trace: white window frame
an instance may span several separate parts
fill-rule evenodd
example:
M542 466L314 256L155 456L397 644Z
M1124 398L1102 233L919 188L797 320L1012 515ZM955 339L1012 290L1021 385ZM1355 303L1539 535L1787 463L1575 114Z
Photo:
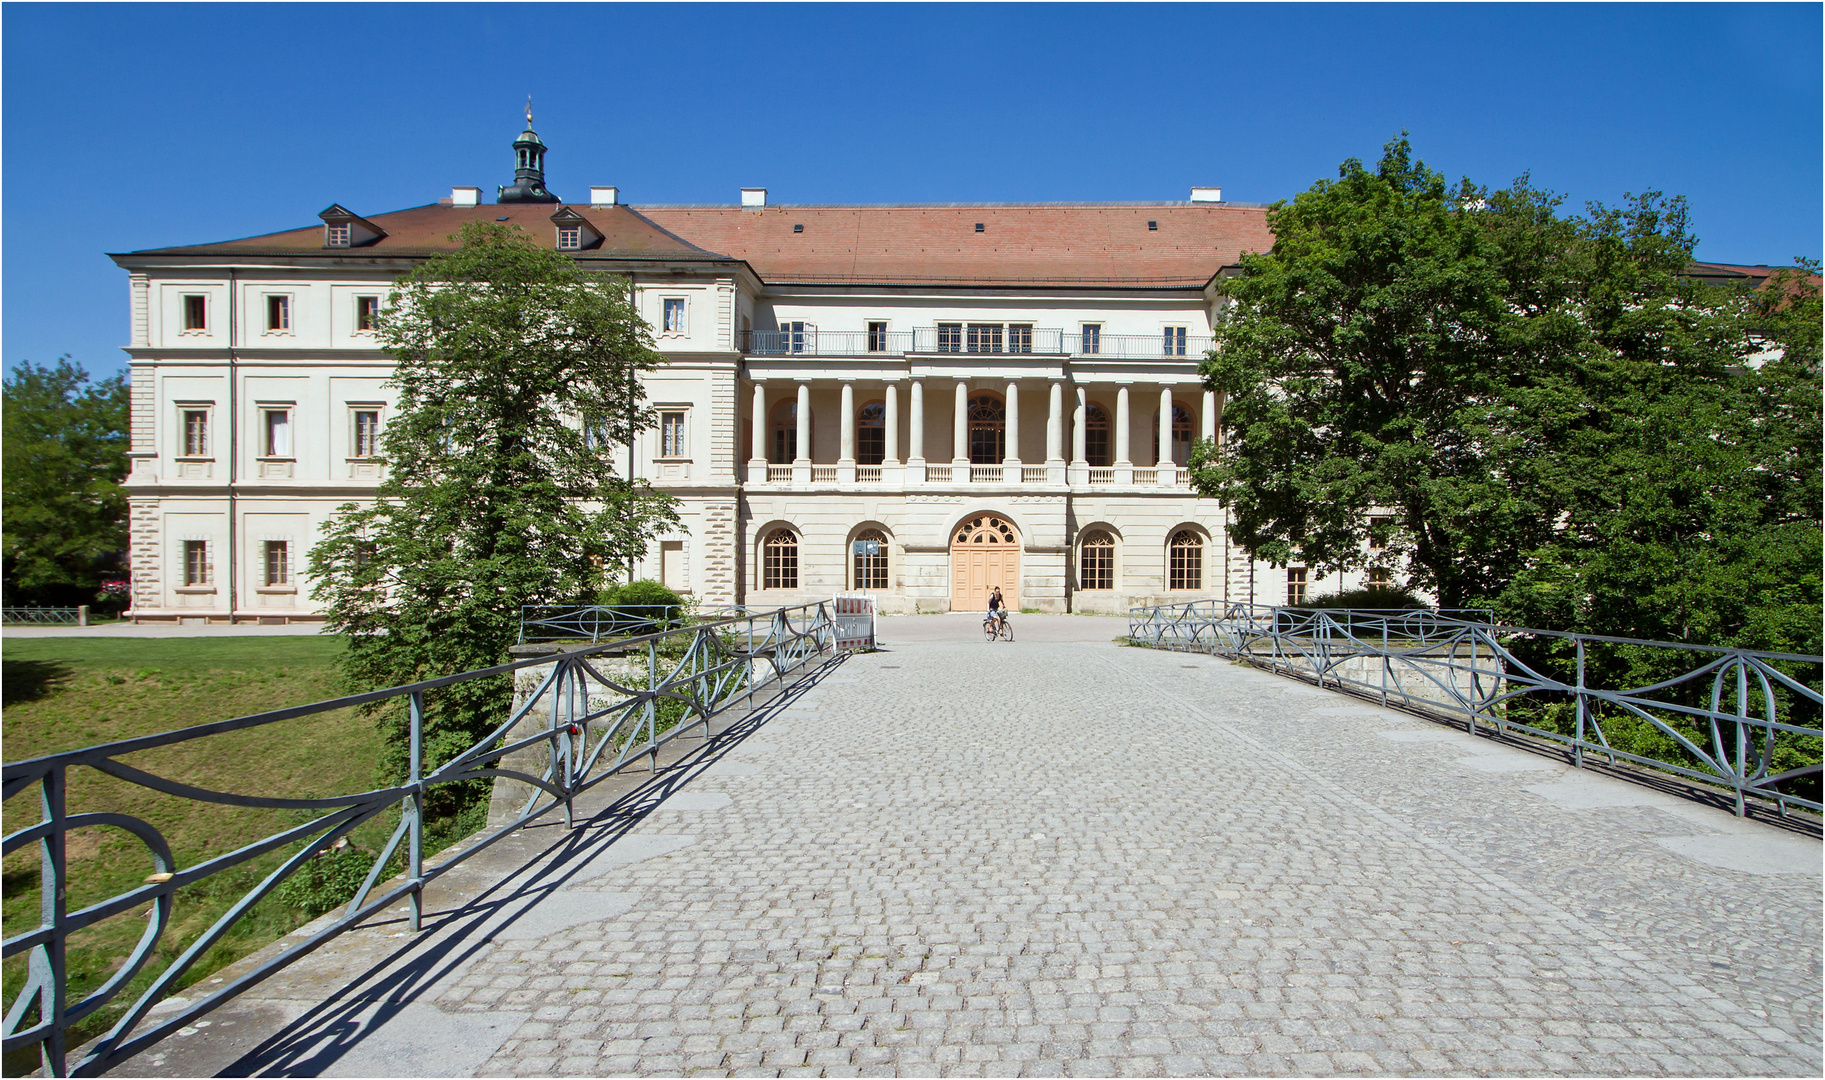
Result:
M688 335L689 319L689 307L688 296L661 297L661 336L684 336ZM676 310L678 314L677 324L674 328L670 317L673 310L673 305L677 305Z
M344 221L326 223L325 246L329 248L348 248L352 246L352 223Z
M282 461L296 460L296 402L256 402L256 408L259 414L259 423L255 433L259 442L256 457L261 460ZM273 449L271 438L271 417L275 414L283 414L286 418L286 441L288 445L282 451Z
M179 297L178 319L180 336L207 336L210 332L211 315L209 293L181 293ZM188 326L189 302L193 299L199 299L203 310L202 325L195 327Z
M173 586L178 593L211 593L215 591L213 572L214 544L208 537L183 536L177 538L177 560L178 566L177 583ZM192 544L200 545L201 554L200 579L193 582L190 578L191 565L189 556Z
M1086 322L1080 323L1079 334L1079 354L1084 355L1101 355L1101 338L1105 324L1100 322Z
M213 416L215 406L213 402L180 402L175 403L177 413L175 458L188 461L212 461L215 457L215 428ZM189 449L189 413L201 411L204 415L202 447L199 452L191 453Z
M656 407L660 420L658 430L658 447L655 456L656 460L669 461L690 460L690 427L689 406L660 405ZM677 446L667 447L666 417L674 415L679 416Z
M580 224L568 224L557 226L557 250L564 251L577 251L582 249L583 230Z
M348 414L349 452L348 461L369 461L379 456L379 443L386 426L384 405L380 403L348 402L347 407ZM375 415L375 425L371 453L361 454L359 415L370 412Z
M255 588L262 593L296 593L296 571L295 558L290 537L267 537L262 539L259 550L260 561L258 579L261 584ZM272 573L272 547L275 543L285 546L282 580L274 581Z
M359 294L354 297L354 333L358 335L372 335L376 333L381 304L381 296L374 294ZM374 325L365 328L361 325L362 321L362 309L364 301L373 301Z
M889 351L890 343L892 339L891 320L883 318L866 318L864 322L864 351L871 354L883 354ZM876 325L880 326L881 340L881 347L877 349L873 347L872 336Z
M288 292L261 293L263 336L293 336L296 321L295 316L295 295ZM284 325L276 327L272 325L273 319L273 304L275 300L281 301Z

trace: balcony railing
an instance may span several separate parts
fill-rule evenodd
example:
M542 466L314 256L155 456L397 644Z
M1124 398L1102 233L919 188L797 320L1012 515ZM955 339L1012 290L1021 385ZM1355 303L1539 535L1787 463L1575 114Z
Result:
M1111 467L1092 467L1087 470L1087 482L1091 484L1112 484L1115 480L1115 469Z
M744 352L753 356L900 356L910 354L1037 355L1123 359L1200 358L1213 346L1210 336L1180 336L1167 334L1087 334L1055 328L1028 327L1020 324L962 324L893 331L836 331L815 329L747 332L743 337Z
M883 471L881 466L857 465L856 470L856 481L862 483L881 483L883 478Z
M1003 467L996 465L973 466L969 469L971 483L1000 483L1004 481L1005 475Z

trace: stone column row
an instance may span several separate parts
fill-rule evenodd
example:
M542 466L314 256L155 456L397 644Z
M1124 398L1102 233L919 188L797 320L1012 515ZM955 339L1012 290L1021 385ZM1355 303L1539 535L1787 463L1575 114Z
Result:
M1049 384L1049 407L1046 432L1046 454L1049 464L1063 461L1063 382L1053 379ZM969 466L968 380L955 381L953 465ZM1115 466L1130 466L1130 385L1118 383L1114 416ZM909 463L924 463L924 379L910 379L910 430ZM1006 448L1003 464L1019 466L1020 421L1018 381L1010 381L1006 391L1004 429ZM759 463L767 460L768 417L764 382L755 382L752 401L751 459ZM855 408L853 382L841 382L840 464L855 463ZM809 464L810 432L809 382L796 383L796 450L794 464ZM898 381L885 382L885 461L899 463ZM1162 385L1159 397L1159 468L1172 467L1171 449L1174 391L1171 385ZM1073 416L1072 464L1086 464L1087 386L1076 383ZM1201 438L1215 440L1219 417L1216 393L1202 390Z

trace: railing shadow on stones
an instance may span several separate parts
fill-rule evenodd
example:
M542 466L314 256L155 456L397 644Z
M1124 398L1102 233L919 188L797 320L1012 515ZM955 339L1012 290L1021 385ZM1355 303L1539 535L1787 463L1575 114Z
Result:
M692 625L450 676L4 764L4 801L36 789L41 819L4 836L4 854L39 845L41 914L39 926L4 938L4 957L28 954L25 977L6 1005L5 1051L39 1049L45 1075L96 1075L161 1040L404 898L411 930L419 930L424 886L522 826L560 808L567 827L574 826L573 799L622 769L699 726L707 739L711 718L769 685L784 689L785 678L837 651L838 625L825 601ZM390 703L405 707L409 718L409 771L404 783L329 798L286 798L208 790L144 771L120 760L128 755L339 710ZM399 820L343 913L281 953L137 1032L155 1005L180 987L186 973L252 909L313 858L397 806ZM233 851L181 868L160 830L141 818L114 812L71 813L65 804L72 770L88 770L186 801L307 813L312 819L252 841ZM298 846L177 955L73 1066L67 1060L66 1032L110 1002L145 967L171 924L177 890ZM435 767L425 768L423 721L427 695L474 680L506 677L541 664L550 667L539 683L489 735ZM459 841L432 866L424 865L425 793L444 785L493 778L517 780L531 792L512 819ZM66 848L71 832L105 827L122 830L143 842L156 871L141 884L70 912L66 904ZM65 967L65 944L73 933L147 904L146 927L133 951L101 985L71 1002ZM501 767L516 751L543 746L544 769L536 773ZM612 677L598 660L610 654L644 659L637 677L618 669ZM542 729L519 738L509 734L535 711L547 717ZM403 848L403 876L386 873Z
M1670 774L1727 793L1741 817L1751 797L1770 802L1782 816L1790 806L1820 812L1821 694L1825 657L1512 627L1424 610L1297 609L1208 600L1131 609L1130 640L1135 645L1224 656L1440 720L1459 722L1474 736L1482 725L1504 736L1520 733L1558 745L1574 767L1585 768L1587 756Z

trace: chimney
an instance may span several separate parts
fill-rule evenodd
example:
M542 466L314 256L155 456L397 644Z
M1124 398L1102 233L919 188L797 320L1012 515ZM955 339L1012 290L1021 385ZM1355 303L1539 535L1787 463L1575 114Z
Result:
M1189 201L1196 203L1222 203L1222 189L1218 187L1205 187L1195 186L1190 189Z
M461 207L478 206L480 199L480 189L476 187L456 186L451 189L450 205Z
M618 188L613 186L591 186L590 191L590 203L594 206L613 206L618 204Z
M741 206L751 208L761 208L767 206L767 188L741 188Z

